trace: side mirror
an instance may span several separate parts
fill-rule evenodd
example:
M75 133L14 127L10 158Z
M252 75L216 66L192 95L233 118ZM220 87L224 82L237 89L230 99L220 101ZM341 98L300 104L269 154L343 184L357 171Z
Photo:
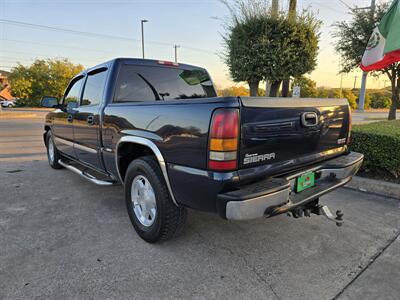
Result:
M40 104L41 107L52 108L57 108L58 106L58 98L54 97L50 97L47 96L43 97L42 98Z

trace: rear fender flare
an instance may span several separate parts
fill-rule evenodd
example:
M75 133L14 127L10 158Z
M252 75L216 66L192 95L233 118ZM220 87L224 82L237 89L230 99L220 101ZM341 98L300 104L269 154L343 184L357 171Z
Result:
M137 144L145 146L149 148L154 154L158 162L166 183L169 192L172 200L175 205L179 206L175 198L170 184L169 177L167 171L166 163L160 151L156 145L150 140L142 137L132 136L123 136L118 142L116 146L115 155L115 160L117 171L120 181L124 184L123 178L121 176L119 168L118 154L121 144L128 143Z

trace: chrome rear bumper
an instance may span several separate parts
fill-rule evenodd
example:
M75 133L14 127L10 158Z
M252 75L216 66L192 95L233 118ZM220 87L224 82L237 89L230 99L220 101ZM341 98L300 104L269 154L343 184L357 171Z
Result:
M283 213L289 211L298 206L303 205L349 182L359 169L363 161L363 155L354 151L349 153L321 163L317 165L289 175L278 178L269 178L257 183L246 186L237 191L234 191L219 195L218 198L226 202L226 210L225 215L227 219L234 220L242 220L253 219L265 216L271 216ZM296 178L300 175L311 171L315 172L316 177L315 186L305 190L300 193L295 193Z

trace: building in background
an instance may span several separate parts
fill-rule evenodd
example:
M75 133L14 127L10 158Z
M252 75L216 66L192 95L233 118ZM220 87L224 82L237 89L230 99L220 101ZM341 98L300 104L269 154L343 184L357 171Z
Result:
M9 72L1 70L0 71L0 100L10 100L14 98L11 94L11 89L9 84L8 79Z

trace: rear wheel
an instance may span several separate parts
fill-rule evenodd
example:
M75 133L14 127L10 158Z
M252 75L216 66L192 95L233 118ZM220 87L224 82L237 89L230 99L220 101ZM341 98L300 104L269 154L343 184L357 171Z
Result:
M12 108L13 105L12 104L8 104L8 107L11 108Z
M63 168L58 162L61 157L54 143L53 137L52 136L52 132L49 130L46 136L47 155L49 164L51 167L55 169L59 169Z
M129 216L133 226L140 237L146 241L152 243L168 240L176 236L182 229L186 219L187 213L185 208L178 207L173 203L163 177L160 167L154 158L150 156L146 156L131 162L128 168L125 178L125 192L126 204Z

